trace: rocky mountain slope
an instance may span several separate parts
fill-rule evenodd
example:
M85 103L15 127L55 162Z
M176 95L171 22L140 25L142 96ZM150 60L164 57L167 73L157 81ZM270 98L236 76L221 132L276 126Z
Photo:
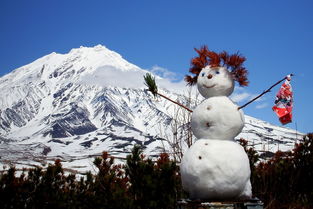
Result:
M71 50L68 54L51 53L0 78L0 161L2 165L13 163L22 166L42 164L61 157L65 166L72 169L81 170L90 169L93 157L104 151L109 151L111 155L124 158L135 144L142 144L145 148L145 153L152 156L157 155L165 150L171 150L169 145L173 136L173 128L177 123L177 107L167 101L154 97L145 90L142 77L147 71L139 68L123 59L118 53L111 51L103 46L99 45L91 48L83 47ZM261 152L266 151L287 150L292 148L296 138L300 139L302 135L294 130L276 126L246 115L246 122L244 130L237 138L245 138ZM190 99L186 95L174 91L160 89L166 94L184 104L194 107L200 100ZM157 77L157 82L176 86L164 79Z

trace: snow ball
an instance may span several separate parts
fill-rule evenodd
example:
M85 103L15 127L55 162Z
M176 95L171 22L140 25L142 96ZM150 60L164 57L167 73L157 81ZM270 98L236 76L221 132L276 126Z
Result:
M198 138L205 138L225 140L233 140L242 130L244 126L244 115L242 110L238 110L238 106L233 103L228 97L224 96L218 97L211 97L205 100L199 105L195 109L192 114L191 121L191 128L194 135Z
M231 141L212 140L200 139L193 144L185 153L180 166L182 182L184 190L188 192L191 199L198 199L207 200L212 199L225 200L246 199L251 198L250 167L248 158L242 146L241 146L235 142Z
M210 66L206 66L208 67L203 68L199 75L197 80L197 84L198 90L203 97L208 98L214 96L228 96L233 92L234 88L234 81L232 77L232 75L225 67L221 67L211 68Z

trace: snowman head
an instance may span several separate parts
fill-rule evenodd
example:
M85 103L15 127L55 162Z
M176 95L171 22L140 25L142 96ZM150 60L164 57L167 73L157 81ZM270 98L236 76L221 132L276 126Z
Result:
M234 80L231 73L224 67L212 67L208 65L200 71L197 81L197 86L200 93L203 97L208 98L214 96L228 96L233 92L234 86Z
M247 71L243 65L243 62L247 59L237 53L230 55L226 52L218 53L208 50L207 46L204 46L199 49L195 49L198 54L199 55L191 60L191 67L189 70L194 76L186 75L185 80L189 85L193 85L197 84L199 92L206 98L214 96L229 96L233 92L234 86L234 81L238 82L240 86L248 86Z

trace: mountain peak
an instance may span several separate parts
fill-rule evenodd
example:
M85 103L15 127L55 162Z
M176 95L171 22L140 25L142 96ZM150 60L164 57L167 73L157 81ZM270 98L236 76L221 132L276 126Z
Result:
M109 71L113 69L117 72L114 74L119 74L119 72L131 71L133 72L142 70L139 67L127 61L119 54L100 44L92 47L79 46L81 47L71 49L68 53L62 54L53 52L38 59L29 64L23 66L0 78L0 87L4 85L15 83L19 85L23 83L36 82L43 82L40 80L49 80L54 82L62 82L70 80L73 82L81 80L82 76L89 75L89 78L103 76L103 71ZM100 78L103 80L106 78Z
M115 52L100 44L99 44L97 45L96 45L92 47L85 46L81 46L78 48L74 48L69 51L69 53L81 52L88 51L98 51L98 52L100 51L108 53L112 53L112 52L116 54L119 54Z

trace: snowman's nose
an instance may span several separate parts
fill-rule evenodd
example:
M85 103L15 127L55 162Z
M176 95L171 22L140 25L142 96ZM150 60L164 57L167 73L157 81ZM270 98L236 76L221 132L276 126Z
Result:
M208 74L207 78L208 76L208 79L211 79L213 77L212 74Z

